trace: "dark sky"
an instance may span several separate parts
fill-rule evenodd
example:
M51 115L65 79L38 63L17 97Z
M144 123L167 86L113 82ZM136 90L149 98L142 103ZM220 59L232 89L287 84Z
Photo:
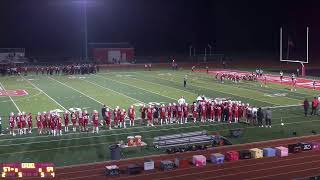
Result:
M279 27L282 26L298 32L298 36L304 37L305 26L310 25L310 50L317 52L317 48L320 44L320 7L318 1L293 1L251 0L221 0L217 1L213 0L88 0L88 42L129 42L135 46L138 55L178 53L187 53L190 43L198 49L203 49L209 43L215 44L215 50L223 52L277 52L279 41ZM80 56L83 52L83 7L79 1L69 0L0 0L0 47L25 47L30 54L38 55Z

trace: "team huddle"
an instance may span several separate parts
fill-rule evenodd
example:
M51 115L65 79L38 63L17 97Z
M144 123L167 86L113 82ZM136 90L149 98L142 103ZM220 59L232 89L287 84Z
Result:
M77 110L69 111L65 111L62 116L57 112L47 112L39 113L35 116L35 120L39 136L40 134L47 134L57 136L62 135L62 129L64 125L64 132L69 132L69 126L71 126L73 132L89 132L89 128L92 128L92 133L99 133L99 127L104 126L108 129L117 128L126 128L128 123L129 126L135 126L135 121L139 120L141 126L150 126L177 123L178 124L184 124L190 122L221 122L238 123L240 119L248 123L255 123L257 116L257 108L248 106L250 104L245 104L240 101L233 101L225 99L208 99L203 96L199 96L195 102L191 105L187 104L182 96L177 103L157 105L147 105L143 104L139 109L140 118L137 119L136 111L134 106L130 106L128 110L122 109L118 106L114 109L105 108L102 112L102 118L100 118L97 110L95 110L90 114L86 111ZM10 134L14 136L17 134L21 135L29 133L32 133L33 124L31 112L27 114L24 112L15 114L12 112L9 117L10 130Z

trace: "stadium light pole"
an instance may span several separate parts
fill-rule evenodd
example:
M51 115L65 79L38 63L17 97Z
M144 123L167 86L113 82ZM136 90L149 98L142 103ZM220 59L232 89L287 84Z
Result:
M88 43L87 28L87 0L84 0L84 4L83 2L84 6L84 32L85 36L84 34L85 38L84 36L85 42L85 59L87 62L88 58Z

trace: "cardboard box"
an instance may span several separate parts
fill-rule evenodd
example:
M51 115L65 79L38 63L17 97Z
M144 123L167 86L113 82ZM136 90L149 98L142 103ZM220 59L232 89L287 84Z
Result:
M193 164L198 167L201 167L206 166L206 157L202 155L194 155L193 158Z
M263 158L263 150L257 148L254 148L249 150L251 153L251 157L255 159L259 158Z
M272 148L263 148L263 156L266 157L272 157L276 156L276 149Z
M289 156L288 155L288 148L281 146L275 148L276 150L276 156L281 157Z
M217 153L213 153L215 154L211 154L211 162L214 164L223 164L225 157L223 154Z
M239 155L238 151L229 151L225 153L225 160L230 161L235 161L239 160Z

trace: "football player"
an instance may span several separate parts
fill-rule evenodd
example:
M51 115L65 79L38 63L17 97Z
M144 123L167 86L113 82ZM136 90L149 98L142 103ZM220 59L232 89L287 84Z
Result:
M56 125L57 135L60 136L62 135L62 117L61 119L59 112L57 115L57 120Z
M148 122L147 126L154 126L153 123L153 110L154 110L152 106L150 104L147 110L147 114Z
M27 117L28 129L28 133L31 134L32 132L32 125L33 127L32 120L32 114L30 113L28 113Z
M130 126L134 126L135 112L133 105L132 107L131 105L128 111L129 115L129 122Z
M127 110L123 109L122 110L120 113L120 128L123 128L121 127L126 128L126 124L125 120L126 116L126 111Z
M41 113L39 112L38 112L35 119L36 119L36 123L38 131L38 134L41 135L42 133L43 128L42 127L43 123L42 125Z
M188 103L185 103L183 106L183 115L184 123L187 123L188 121L189 110L189 106Z
M98 126L99 122L99 118L98 111L96 110L94 110L92 114L93 129L92 133L99 133L99 127Z
M110 108L107 108L105 114L105 122L107 129L108 127L110 131L112 129L111 126L111 113L109 109Z
M77 117L75 112L73 110L71 113L71 120L73 127L73 132L76 132L76 123Z
M65 127L64 128L65 132L66 132L70 131L68 130L69 122L69 112L67 111L66 110L63 116L64 120L64 123Z
M160 125L162 125L165 120L165 123L168 124L168 121L166 117L166 113L167 109L163 103L160 108Z
M194 102L192 106L192 110L193 122L195 123L197 121L198 111L198 107L196 103Z
M88 131L89 116L88 112L85 110L83 113L83 131Z
M78 117L78 122L79 130L80 132L84 131L84 127L83 129L84 125L83 127L84 120L83 119L83 114L81 110L80 109L77 113Z
M16 123L15 122L15 117L13 112L11 112L9 117L10 131L10 136L12 134L13 136L17 135L14 133L14 128Z

